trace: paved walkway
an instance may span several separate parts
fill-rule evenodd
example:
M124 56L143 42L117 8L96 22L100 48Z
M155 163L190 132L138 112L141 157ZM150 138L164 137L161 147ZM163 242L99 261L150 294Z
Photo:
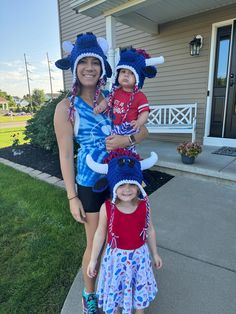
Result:
M139 145L145 158L145 152L153 150L158 152L160 158L158 165L161 170L165 169L169 172L176 171L176 176L150 196L153 214L153 222L156 227L159 250L164 262L163 268L156 273L160 294L145 313L153 314L236 314L236 300L235 296L236 286L236 247L235 243L236 235L235 227L236 223L236 158L211 154L212 148L204 148L204 152L197 159L196 164L191 166L180 164L178 154L174 154L176 145L171 143L165 144L149 142L146 146ZM61 314L81 314L81 294L83 285L80 271L74 281L64 304ZM27 167L22 166L0 159L0 161L40 179L63 187L63 182L56 178ZM172 168L165 167L167 162Z
M27 122L25 121L20 121L16 122L12 121L13 122L4 122L0 123L0 129L8 128L12 128L23 127L27 125Z

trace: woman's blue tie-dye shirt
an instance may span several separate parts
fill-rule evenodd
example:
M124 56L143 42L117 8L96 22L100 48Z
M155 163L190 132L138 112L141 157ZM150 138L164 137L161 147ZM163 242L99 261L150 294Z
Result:
M77 166L77 173L76 180L78 184L89 187L94 186L95 182L101 177L101 174L96 173L89 168L86 163L86 158L87 154L90 154L96 162L102 162L103 158L107 155L105 144L105 138L110 135L111 129L111 122L107 115L103 114L97 114L97 115L93 113L93 108L88 105L83 99L78 96L75 99L74 105L76 110L79 115L79 128L77 134L75 134L75 141L79 143L80 147L78 151Z

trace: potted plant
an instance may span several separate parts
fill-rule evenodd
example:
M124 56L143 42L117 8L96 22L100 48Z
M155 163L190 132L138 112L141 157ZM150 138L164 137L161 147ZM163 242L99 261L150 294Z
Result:
M182 162L186 164L193 164L195 160L196 157L202 152L202 148L200 144L191 142L183 142L177 146L177 150L181 155Z

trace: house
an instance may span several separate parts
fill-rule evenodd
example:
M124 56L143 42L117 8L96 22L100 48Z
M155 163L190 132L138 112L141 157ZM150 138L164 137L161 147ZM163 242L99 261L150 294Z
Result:
M27 100L23 99L21 99L18 105L21 107L26 107L30 105L30 104Z
M8 103L9 101L2 97L0 97L0 108L3 110L8 110L9 106Z
M121 48L129 46L146 49L153 56L164 55L165 63L159 66L157 78L150 80L146 79L143 91L147 94L150 105L185 104L197 103L197 119L196 128L197 140L207 145L236 147L236 1L228 0L208 0L204 1L184 0L132 0L128 1L122 0L105 0L101 1L95 0L58 0L60 36L61 42L68 40L74 41L76 35L88 31L92 31L98 36L106 37L109 43L110 48L108 56L111 65L114 66L117 48ZM182 134L152 134L153 138L175 141L188 139L188 135ZM69 72L63 74L65 88L70 88L71 76Z
M21 101L21 100L22 99L17 96L12 96L14 101L17 106L19 106Z

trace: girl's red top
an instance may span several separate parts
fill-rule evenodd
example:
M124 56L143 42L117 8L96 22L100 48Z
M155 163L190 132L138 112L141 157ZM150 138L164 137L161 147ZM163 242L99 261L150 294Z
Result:
M112 205L111 201L108 200L105 202L106 206L106 210L108 222L108 243L111 243L112 237L111 231L109 227L111 216L112 206L114 206L114 216L112 232L115 234L117 243L117 248L123 249L132 250L136 249L142 246L146 242L142 238L141 233L145 225L146 215L146 204L144 200L140 200L138 205L135 211L130 214L126 214L120 211L116 206L116 205Z

